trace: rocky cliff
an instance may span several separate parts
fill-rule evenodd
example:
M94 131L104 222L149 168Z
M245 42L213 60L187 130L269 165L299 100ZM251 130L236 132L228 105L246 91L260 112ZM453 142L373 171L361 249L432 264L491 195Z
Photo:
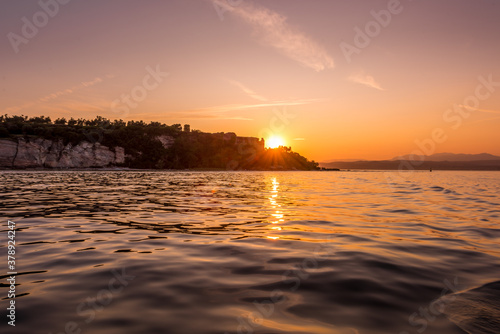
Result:
M114 166L125 162L125 153L123 147L115 147L111 149L98 143L92 143L84 141L76 145L68 144L64 145L62 140L49 140L40 138L27 139L23 138L12 139L0 139L0 168L76 168L105 167Z

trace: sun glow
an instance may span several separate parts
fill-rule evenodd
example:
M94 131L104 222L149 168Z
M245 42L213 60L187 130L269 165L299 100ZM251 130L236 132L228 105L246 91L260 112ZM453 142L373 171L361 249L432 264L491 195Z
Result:
M278 136L273 136L269 138L268 138L266 142L267 143L267 147L272 148L277 148L280 146L285 146L285 142L284 142L283 138L282 138Z

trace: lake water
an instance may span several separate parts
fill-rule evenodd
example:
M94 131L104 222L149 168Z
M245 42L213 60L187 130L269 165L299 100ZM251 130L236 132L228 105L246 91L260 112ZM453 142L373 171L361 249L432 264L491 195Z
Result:
M6 315L8 285L4 276L0 287L2 311L1 333L125 333L331 333L335 334L422 333L434 334L477 333L499 333L500 227L500 172L419 172L400 174L396 172L199 172L71 171L67 172L1 172L0 177L2 275L6 273L7 219L16 222L16 284L16 327L8 326Z

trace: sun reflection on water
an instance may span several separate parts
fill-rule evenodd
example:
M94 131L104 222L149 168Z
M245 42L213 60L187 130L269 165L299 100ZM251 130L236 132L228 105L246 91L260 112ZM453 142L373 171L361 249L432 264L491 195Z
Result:
M284 222L284 215L280 209L282 205L277 202L278 197L279 187L279 183L276 177L272 177L272 189L270 193L270 197L268 198L270 203L272 213L271 214L271 224L279 224ZM270 230L279 231L283 229L281 226L270 226ZM275 240L281 238L278 236L267 236L267 238Z

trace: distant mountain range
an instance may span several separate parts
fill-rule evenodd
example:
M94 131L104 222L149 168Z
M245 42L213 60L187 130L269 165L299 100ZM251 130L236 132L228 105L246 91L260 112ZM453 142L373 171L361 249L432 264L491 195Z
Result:
M349 169L382 170L474 170L500 170L500 156L496 156L488 153L474 154L439 153L427 156L416 156L408 155L396 157L390 160L380 160L376 161L362 160L348 160L340 161L332 160L320 163L320 167L331 168L337 168L342 170Z
M393 158L392 160L409 160L412 158L416 161L419 157L423 157L422 161L461 161L459 162L468 161L483 161L500 160L500 156L496 156L488 153L474 154L466 154L444 153L438 153L428 156L420 156L412 157L409 155L401 156Z

